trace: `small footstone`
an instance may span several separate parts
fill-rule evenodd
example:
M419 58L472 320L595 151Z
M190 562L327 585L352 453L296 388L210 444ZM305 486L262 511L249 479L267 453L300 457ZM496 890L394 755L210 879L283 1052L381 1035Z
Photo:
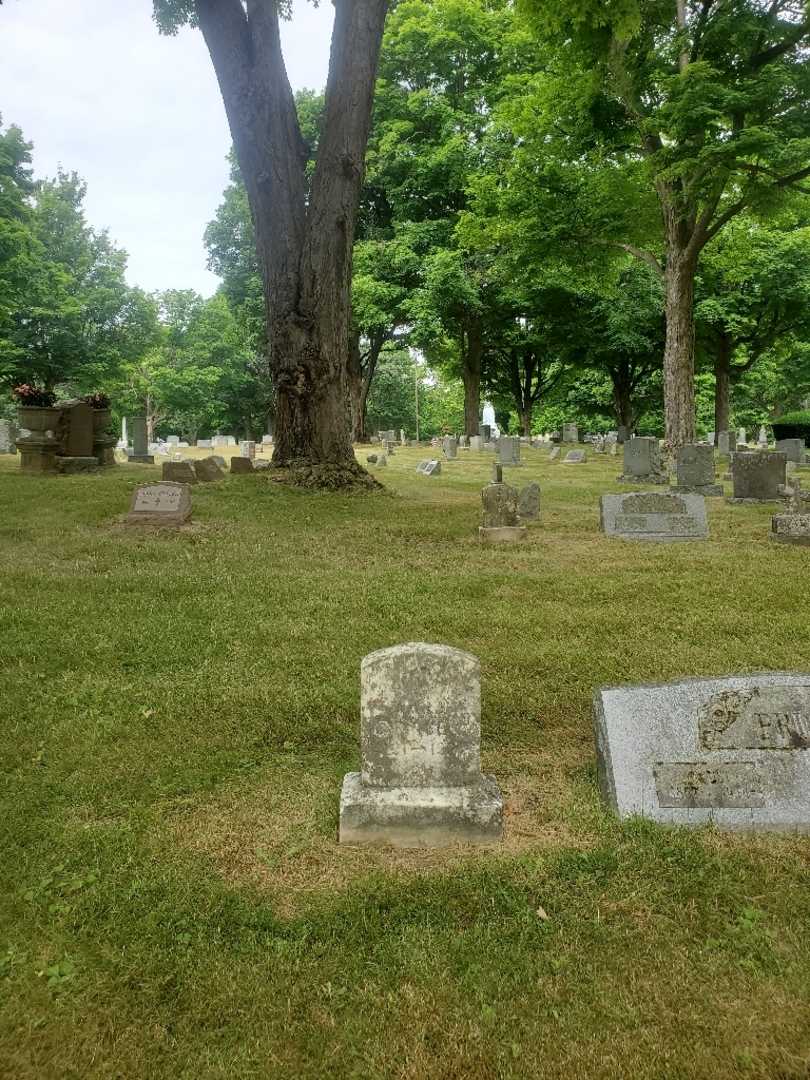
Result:
M198 480L194 470L189 462L164 462L162 466L162 480L188 484L196 484Z
M584 463L586 460L586 452L583 450L571 450L566 455L562 462L565 464L573 464Z
M429 459L420 462L416 469L416 472L421 475L428 476L435 476L441 474L441 462L436 459Z
M193 463L194 472L198 480L202 482L207 482L216 481L224 478L224 474L218 462L211 456L200 460Z
M480 664L473 655L444 645L407 643L366 655L361 666L361 772L346 774L341 792L339 839L341 843L388 844L399 847L437 847L456 843L491 844L503 839L503 801L495 778L480 774Z

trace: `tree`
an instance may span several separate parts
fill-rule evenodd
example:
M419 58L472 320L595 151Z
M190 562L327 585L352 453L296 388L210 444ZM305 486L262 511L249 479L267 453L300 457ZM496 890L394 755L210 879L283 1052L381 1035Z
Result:
M588 225L592 237L622 245L661 273L664 283L666 322L664 365L666 439L674 446L694 439L694 285L700 252L738 215L750 207L765 212L810 175L810 72L806 60L810 21L805 0L626 0L609 6L599 0L525 0L542 35L556 44L558 77L555 84L568 99L557 124L558 150L566 143L570 172L641 176L656 196L661 216L663 261L657 250L628 243L637 206L593 206Z
M277 396L274 463L285 465L332 466L330 483L352 483L362 471L355 462L350 439L346 369L349 335L352 250L371 114L376 70L387 0L337 0L322 130L311 178L307 170L308 153L282 56L279 25L280 5L268 0L196 0L155 0L155 14L160 28L170 33L189 21L201 28L217 75L252 216L267 316L269 357Z
M740 378L767 354L783 355L788 341L810 341L810 227L795 228L795 220L789 220L785 229L763 225L747 214L728 224L723 234L703 255L698 275L696 313L699 348L710 360L715 378L715 433L729 429L731 390Z

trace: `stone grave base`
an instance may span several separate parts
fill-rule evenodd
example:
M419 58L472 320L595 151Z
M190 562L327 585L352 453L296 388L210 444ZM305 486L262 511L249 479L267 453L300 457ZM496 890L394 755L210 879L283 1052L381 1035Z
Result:
M772 498L761 499L757 498L740 498L730 497L725 500L727 504L736 505L759 505L779 502L779 496L775 496Z
M153 454L140 455L136 455L129 455L128 460L130 463L145 464L154 464L155 459Z
M519 543L527 539L528 531L525 526L501 526L499 527L479 527L479 538L482 543L494 544L495 543Z
M772 531L770 535L770 539L777 542L802 546L810 546L810 514L783 514L772 517Z
M63 474L76 474L81 473L94 472L99 469L99 463L97 458L92 456L88 457L61 457L57 458L57 467L59 472Z
M479 784L461 787L409 788L375 788L362 784L361 773L348 773L344 778L340 803L339 843L391 845L397 847L440 847L457 843L490 844L501 842L503 833L503 800L494 776L482 776Z
M723 485L717 484L711 485L689 486L674 486L670 489L673 493L680 494L698 494L707 497L721 497L724 493Z
M669 484L669 476L665 474L652 473L640 476L620 474L617 478L617 482L639 484L647 484L660 485Z

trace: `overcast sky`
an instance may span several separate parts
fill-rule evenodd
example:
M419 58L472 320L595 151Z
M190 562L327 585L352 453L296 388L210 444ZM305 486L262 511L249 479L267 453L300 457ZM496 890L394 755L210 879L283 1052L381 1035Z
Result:
M113 239L129 252L129 281L146 289L193 288L209 296L219 282L207 269L202 239L204 228L215 212L228 179L227 154L231 141L213 69L199 31L185 30L176 38L160 37L151 19L152 0L5 0L0 8L0 111L3 127L15 122L34 145L34 167L37 176L53 175L58 164L77 172L88 182L87 215L93 227L107 227ZM284 29L285 55L292 86L319 89L325 84L333 8L327 0L317 10L303 0L295 0L294 19Z

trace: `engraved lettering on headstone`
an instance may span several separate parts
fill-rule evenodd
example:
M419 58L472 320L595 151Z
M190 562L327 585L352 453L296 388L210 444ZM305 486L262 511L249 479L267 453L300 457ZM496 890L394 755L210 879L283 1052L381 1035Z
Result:
M722 762L715 764L696 762L656 762L653 770L659 806L669 808L748 808L765 806L765 801L756 763L751 762Z
M700 743L705 749L756 749L799 750L810 749L810 713L807 703L810 686L798 687L766 687L749 691L729 691L713 696L698 712L698 728Z

